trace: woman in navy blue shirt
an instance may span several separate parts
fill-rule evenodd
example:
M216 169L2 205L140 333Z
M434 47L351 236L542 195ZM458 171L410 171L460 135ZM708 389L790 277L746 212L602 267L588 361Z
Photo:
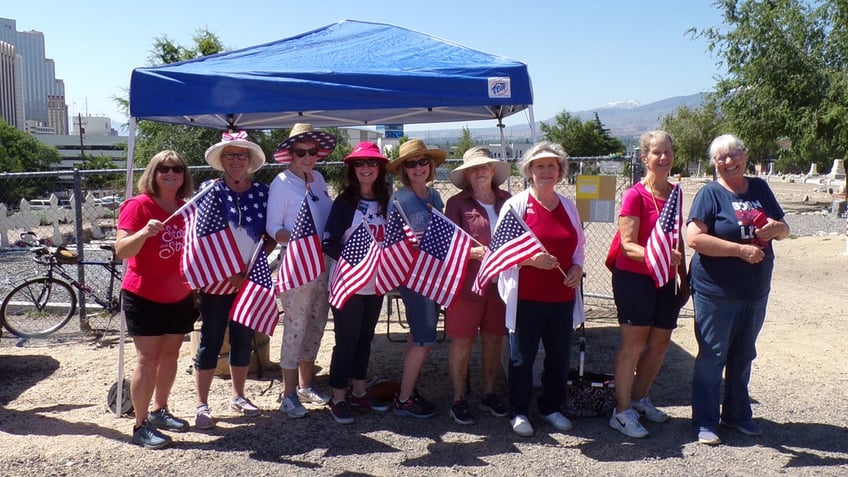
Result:
M758 178L746 177L747 149L740 138L726 134L713 139L709 151L718 175L717 181L707 184L694 198L687 224L687 243L695 252L690 265L690 279L695 312L695 329L699 350L694 369L692 396L692 420L700 442L709 445L719 445L718 428L720 424L751 436L761 435L762 431L753 420L748 389L752 362L756 355L756 340L764 321L773 268L774 254L771 240L787 238L790 228L783 219L784 213L766 182ZM720 403L722 371L725 376L724 402Z

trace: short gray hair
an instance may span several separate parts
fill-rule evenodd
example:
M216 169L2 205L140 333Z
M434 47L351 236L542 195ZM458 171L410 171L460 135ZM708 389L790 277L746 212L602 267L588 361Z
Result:
M747 154L748 150L743 141L737 136L733 134L723 134L713 139L708 150L710 160L717 160L717 155L734 150Z
M561 145L547 141L542 141L532 146L523 156L518 165L519 173L526 179L530 179L529 169L532 162L538 159L547 158L557 158L560 170L559 181L565 176L567 169L567 161L569 156Z

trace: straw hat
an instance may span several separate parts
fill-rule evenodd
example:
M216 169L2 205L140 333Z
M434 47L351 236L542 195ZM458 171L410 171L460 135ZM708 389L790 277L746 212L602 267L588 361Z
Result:
M317 160L322 160L332 152L336 145L336 138L331 134L321 131L314 130L311 124L305 123L295 123L291 130L289 138L278 145L274 154L274 158L276 162L286 164L291 162L290 148L295 142L310 140L315 141L318 145L318 153Z
M390 173L396 173L397 170L406 159L421 155L429 157L434 168L445 162L447 154L446 151L436 148L428 149L421 139L410 139L399 146L399 156L387 165L387 171Z
M245 148L249 149L249 160L248 173L253 173L260 169L265 163L266 159L264 152L260 146L250 141L245 131L240 131L235 133L225 132L222 135L222 140L208 148L205 153L205 159L208 164L215 169L220 171L224 171L221 161L222 152L225 147L230 146Z
M494 168L494 174L493 181L495 186L502 184L508 178L510 171L510 165L503 161L495 159L491 157L491 151L487 148L479 146L475 146L467 150L463 156L463 164L454 169L449 176L452 183L459 188L462 189L468 188L469 184L465 176L465 170L478 166L489 164L493 164Z

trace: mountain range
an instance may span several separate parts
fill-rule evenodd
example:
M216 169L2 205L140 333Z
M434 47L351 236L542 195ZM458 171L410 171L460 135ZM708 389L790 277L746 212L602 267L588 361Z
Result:
M576 116L582 121L593 120L596 112L601 121L613 136L621 138L639 137L644 132L658 128L663 118L681 106L697 108L703 104L706 93L697 93L692 95L671 97L644 105L633 99L612 102L589 110L577 111L568 111L572 116ZM408 131L408 137L422 138L430 142L448 142L461 137L463 129L441 129L421 131ZM504 134L509 142L531 138L529 125L516 125L504 127ZM469 128L472 136L477 141L500 141L498 127L486 127L484 128ZM540 121L549 124L555 124L555 117Z

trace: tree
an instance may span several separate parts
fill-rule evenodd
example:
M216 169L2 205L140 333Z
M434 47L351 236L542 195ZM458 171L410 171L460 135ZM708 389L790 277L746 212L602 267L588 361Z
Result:
M725 121L718 109L717 104L713 101L708 100L702 107L693 109L683 105L662 119L661 129L669 133L674 140L675 160L675 170L685 170L689 162L696 162L699 166L709 160L707 152L709 145L713 138L722 133Z
M34 172L51 170L52 166L61 162L61 155L55 147L45 145L37 140L30 134L15 128L0 119L0 169L4 172ZM52 191L54 186L54 178L28 180L25 185L18 186L18 184L0 190L0 202L15 206L22 198L32 198L44 195Z
M802 170L808 168L810 163L815 163L824 171L833 157L843 157L848 147L848 90L844 71L848 65L848 2L812 2L804 0L773 0L765 2L757 0L726 0L715 3L725 17L722 26L692 32L707 39L709 50L717 54L726 67L727 75L719 80L716 87L718 104L728 120L727 131L736 133L746 141L751 159L760 160L775 156L779 152L778 140L787 139L792 143L788 152Z
M624 144L621 140L610 135L609 130L602 124L596 112L594 119L583 122L577 117L563 111L555 117L555 124L549 125L541 122L541 129L546 140L562 145L569 155L577 157L602 156L614 154L622 154L626 151Z
M454 151L457 158L462 158L465 152L476 145L476 142L472 139L470 130L466 125L462 129L462 135L456 146Z

